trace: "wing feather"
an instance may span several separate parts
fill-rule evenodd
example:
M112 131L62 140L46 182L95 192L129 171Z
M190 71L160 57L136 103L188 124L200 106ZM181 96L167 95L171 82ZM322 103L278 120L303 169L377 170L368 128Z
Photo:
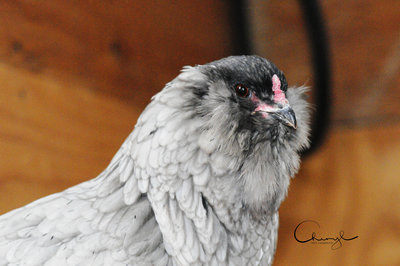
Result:
M184 78L180 77L155 96L138 120L134 130L125 141L104 172L94 179L53 195L46 197L0 217L0 264L10 263L36 265L169 265L180 263L206 264L211 262L213 255L218 252L219 262L224 260L226 245L221 245L221 241L227 241L220 224L212 209L203 205L201 191L209 181L212 171L217 172L222 170L209 167L210 154L215 148L215 142L204 140L200 146L198 142L202 122L193 118L194 110L188 109L182 113L182 106L186 106L191 94L189 90L185 89ZM188 68L182 74L199 82L203 79L195 68Z
M0 217L0 264L53 265L113 265L135 263L151 263L153 257L165 261L165 250L159 251L162 239L150 205L147 197L138 190L137 179L135 175L134 162L131 156L132 134L118 152L107 169L97 178L81 184L64 191L36 201L28 205ZM152 233L159 237L145 238L135 244L136 248L143 250L142 257L128 256L129 244L126 239L136 239L139 234L144 235ZM139 177L147 177L139 167L136 173L141 173ZM145 193L147 188L142 188Z

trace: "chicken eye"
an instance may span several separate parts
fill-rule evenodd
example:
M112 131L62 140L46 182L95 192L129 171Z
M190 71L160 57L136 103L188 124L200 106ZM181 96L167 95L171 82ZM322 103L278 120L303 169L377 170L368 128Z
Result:
M235 88L235 91L238 96L243 97L248 97L250 93L248 88L241 84L237 84Z

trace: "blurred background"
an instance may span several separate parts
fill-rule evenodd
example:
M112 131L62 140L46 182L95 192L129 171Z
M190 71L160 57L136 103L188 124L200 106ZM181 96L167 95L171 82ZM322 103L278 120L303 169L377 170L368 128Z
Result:
M94 177L102 171L133 128L137 118L152 96L179 73L182 66L201 64L230 55L249 51L270 59L283 69L290 85L309 85L313 91L328 89L313 87L315 80L310 45L299 1L258 0L240 1L241 5L236 5L236 1L199 0L193 1L71 1L63 0L41 1L10 1L0 1L0 214L19 207L48 194L56 192ZM321 146L304 158L300 172L292 182L288 197L281 207L281 223L275 265L400 265L400 101L400 0L343 0L319 1L329 42L331 79L330 87L331 117L329 130ZM342 230L345 237L359 236L356 240L342 242L343 246L333 251L330 244L300 243L294 239L294 228L304 220L316 220L321 227L303 228L310 233L315 231L319 237L337 237Z

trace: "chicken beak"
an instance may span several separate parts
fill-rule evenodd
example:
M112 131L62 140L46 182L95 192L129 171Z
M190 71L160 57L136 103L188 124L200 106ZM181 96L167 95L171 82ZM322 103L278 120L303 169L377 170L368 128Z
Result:
M294 129L298 128L297 127L297 122L295 114L293 110L287 100L281 103L273 105L270 105L263 102L254 96L252 97L255 99L251 100L256 104L255 110L250 114L255 115L258 111L264 118L268 116L269 115L273 117L278 120L285 125Z
M270 115L276 118L284 124L295 129L297 128L297 123L295 114L293 110L290 106L286 106L282 108L272 112L268 112Z

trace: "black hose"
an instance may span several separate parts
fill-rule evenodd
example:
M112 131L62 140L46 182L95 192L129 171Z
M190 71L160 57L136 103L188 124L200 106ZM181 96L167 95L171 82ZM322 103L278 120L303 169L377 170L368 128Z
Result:
M318 1L312 0L299 0L309 40L309 44L312 56L312 61L314 85L315 89L313 90L315 102L315 110L311 128L311 145L309 149L303 152L303 155L308 155L316 150L323 142L327 133L330 124L331 88L331 70L328 40L322 12Z
M250 31L250 25L247 11L248 6L246 0L233 0L230 4L230 15L232 28L231 29L231 33L233 45L233 53L236 55L249 55L254 54L252 44L251 36Z

